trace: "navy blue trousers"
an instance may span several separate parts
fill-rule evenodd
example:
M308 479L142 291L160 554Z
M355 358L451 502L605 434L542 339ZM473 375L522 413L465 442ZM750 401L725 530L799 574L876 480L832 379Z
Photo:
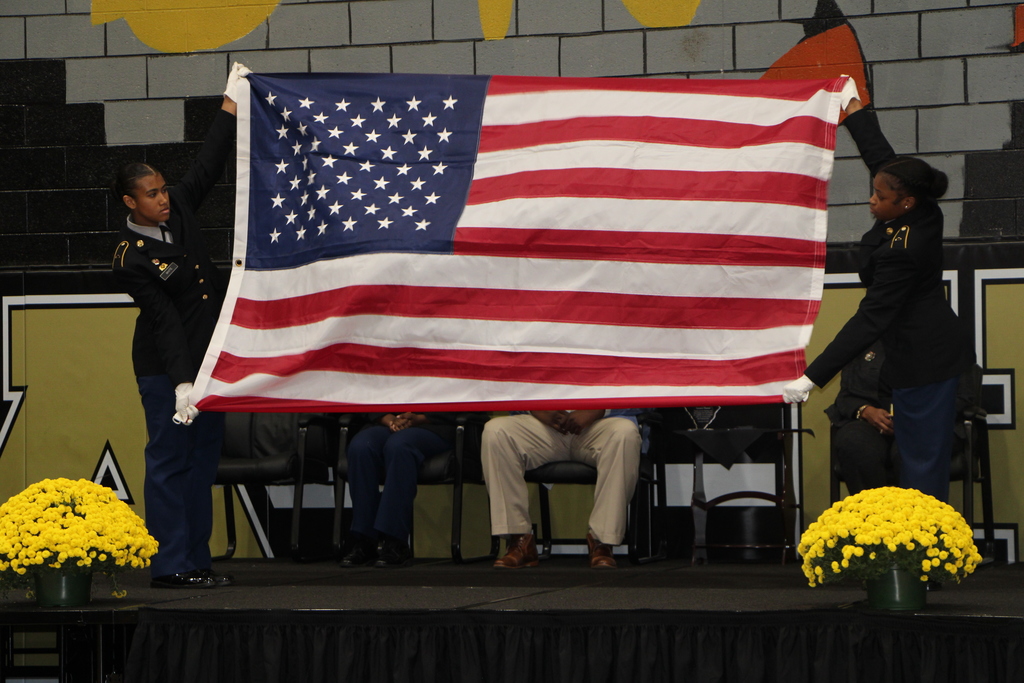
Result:
M382 425L375 425L359 432L352 440L347 450L349 483L353 507L352 532L375 540L380 534L407 541L411 531L414 499L416 495L419 468L425 458L454 448L454 443L426 429L412 427L396 432Z
M956 395L959 378L955 377L944 381L919 387L896 389L892 392L894 411L894 429L901 460L900 487L913 488L948 503L949 485L954 429Z
M188 426L175 424L172 420L175 410L174 386L167 375L137 377L145 415L149 439L145 449L146 471L144 489L147 529L159 543L158 553L152 558L150 570L153 577L210 568L211 556L208 544L212 529L212 486L215 481L224 433L224 413L202 413Z

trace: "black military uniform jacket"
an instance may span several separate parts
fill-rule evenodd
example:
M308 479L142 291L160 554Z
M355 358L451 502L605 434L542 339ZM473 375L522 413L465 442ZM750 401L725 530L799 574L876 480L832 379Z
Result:
M171 212L166 224L173 236L173 244L138 234L125 226L115 251L112 266L116 279L140 308L134 335L132 353L135 376L169 375L174 385L194 381L215 327L226 288L222 277L209 258L196 216L199 205L221 175L228 155L232 152L236 122L234 116L222 110L218 113L202 147L191 167L178 184L169 190Z
M927 385L957 376L975 362L969 332L949 306L942 282L942 247L943 215L937 203L920 200L914 209L888 224L878 220L860 241L860 279L867 291L856 312L822 353L807 368L805 375L819 386L823 386L851 360L880 337L885 347L886 361L882 369L882 380L893 389ZM850 131L872 176L886 162L896 156L880 129L874 112L862 109L847 117L845 124Z

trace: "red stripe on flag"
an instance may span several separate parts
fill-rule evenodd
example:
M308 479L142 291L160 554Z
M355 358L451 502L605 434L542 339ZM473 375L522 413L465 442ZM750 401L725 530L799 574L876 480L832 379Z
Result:
M416 412L518 410L552 410L567 409L574 410L620 408L624 405L624 399L595 399L504 401L457 402L447 403L406 403L398 404L333 402L310 399L292 399L258 396L246 396L234 397L211 394L199 401L197 407L202 411L245 412L330 412L334 413L411 411ZM746 405L780 403L781 395L763 396L741 394L708 396L694 395L639 397L632 397L625 401L630 408L651 408Z
M705 233L676 233L620 231L459 227L456 231L454 249L455 255L464 255L636 262L675 264L713 264L736 266L818 267L824 265L825 246L819 241L772 237Z
M787 325L806 325L819 306L819 302L789 299L678 297L590 292L512 290L508 289L384 286L373 285L345 287L302 296L266 301L238 298L230 324L249 329L277 329L317 323L335 317L373 315L418 318L449 318L471 320L533 321L575 324L620 325L673 329L764 329Z
M389 348L347 343L340 343L298 354L265 358L245 358L224 352L219 357L212 374L213 379L231 384L254 374L287 377L306 372L333 372L375 375L448 378L466 380L583 386L590 385L619 386L734 386L757 385L789 379L802 372L804 357L802 349L746 359L714 360L639 358L564 353L542 353L404 348Z
M825 210L824 182L808 176L788 173L722 171L705 172L658 170L635 170L611 168L566 168L548 170L526 171L473 180L466 204L475 205L516 198L562 197L723 201L753 202L791 205Z
M793 142L822 147L827 140L834 139L836 126L814 117L795 117L773 126L765 126L693 119L679 119L639 116L635 117L585 117L510 125L486 126L482 129L479 152L483 153L536 146L597 140L611 140L725 149L736 149L746 146Z
M573 90L631 92L651 92L729 96L763 97L768 99L801 101L807 100L819 91L841 92L846 78L815 80L733 80L711 79L616 79L528 77L506 76L492 76L488 86L487 96Z

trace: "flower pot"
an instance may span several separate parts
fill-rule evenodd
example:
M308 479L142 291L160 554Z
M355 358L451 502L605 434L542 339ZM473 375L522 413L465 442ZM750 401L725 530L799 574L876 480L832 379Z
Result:
M88 604L91 598L92 572L63 572L55 571L36 573L34 577L35 581L35 593L37 605L43 607L74 607Z
M926 600L926 583L920 580L919 575L913 574L897 567L892 567L878 578L865 581L869 607L874 609L891 610L916 610L924 607Z

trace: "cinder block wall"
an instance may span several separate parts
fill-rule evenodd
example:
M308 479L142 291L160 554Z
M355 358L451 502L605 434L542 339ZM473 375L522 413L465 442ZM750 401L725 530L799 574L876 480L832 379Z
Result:
M881 122L898 152L921 155L948 173L952 182L944 206L948 236L1024 236L1024 58L1013 45L1016 2L977 0L702 0L691 23L670 29L641 26L620 0L515 0L506 38L484 41L478 0L284 0L247 35L211 51L169 54L146 46L124 19L93 25L91 0L1 0L0 5L0 268L107 265L124 212L104 189L115 167L136 158L159 165L172 181L192 156L216 106L230 64L236 60L262 72L333 71L710 78L756 78L812 31L823 16L849 23L858 38ZM830 201L830 241L853 241L867 226L868 177L846 133L840 135ZM214 255L229 258L233 170L204 208Z

